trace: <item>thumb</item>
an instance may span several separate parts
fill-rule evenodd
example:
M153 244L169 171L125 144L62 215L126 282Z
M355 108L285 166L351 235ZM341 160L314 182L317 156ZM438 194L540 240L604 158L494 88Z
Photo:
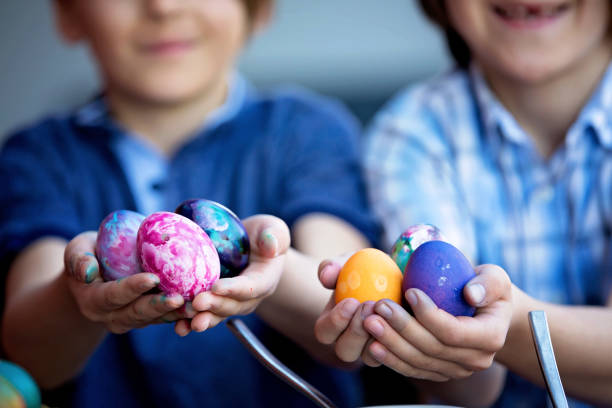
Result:
M286 253L291 243L289 228L280 218L269 215L255 215L245 219L243 222L249 236L252 254L270 258Z
M487 306L500 299L509 300L511 297L511 282L506 272L500 266L489 264L476 266L475 271L477 275L466 284L463 290L466 301L471 305L477 307L482 307Z
M95 231L88 231L78 235L69 242L64 251L64 263L67 274L72 278L80 282L89 284L96 280L102 280L97 259L95 255L95 246L97 234Z
M318 271L318 276L320 281L325 288L330 289L335 289L336 283L340 272L343 266L353 253L348 253L332 258L324 260L319 264Z

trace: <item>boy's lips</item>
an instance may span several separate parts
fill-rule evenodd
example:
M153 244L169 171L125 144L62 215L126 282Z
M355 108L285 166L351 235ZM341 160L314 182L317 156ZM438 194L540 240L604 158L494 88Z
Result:
M557 20L567 13L571 8L570 2L564 1L562 2L498 2L493 4L491 8L495 16L511 27L516 28L534 29L542 27Z
M197 41L193 39L172 39L168 40L162 40L146 43L140 47L145 53L162 56L169 56L181 54L192 49L196 45Z

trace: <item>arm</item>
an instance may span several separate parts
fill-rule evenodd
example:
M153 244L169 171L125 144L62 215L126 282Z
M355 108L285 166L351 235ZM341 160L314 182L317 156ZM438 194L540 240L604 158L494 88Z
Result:
M42 388L54 388L78 374L88 359L109 332L122 333L134 328L179 318L171 312L182 305L182 299L164 298L160 295L142 295L157 284L158 280L148 274L138 274L118 282L101 282L95 257L86 254L92 250L95 234L82 234L66 245L65 240L54 238L44 238L34 242L21 252L11 266L7 280L7 295L2 324L2 344L8 357L25 367L31 373Z
M293 230L294 241L296 250L291 250L288 255L287 264L277 291L260 306L257 312L267 323L293 340L319 359L327 363L340 364L331 347L322 345L314 337L314 323L330 300L332 292L321 285L316 276L319 262L326 257L352 252L368 246L368 241L361 233L347 223L335 217L321 214L310 214L297 221Z
M498 354L496 359L513 371L537 384L544 385L531 337L527 314L532 310L542 310L546 312L557 362L565 390L567 394L593 403L608 404L612 401L612 308L606 307L568 306L551 304L535 300L514 286L515 310L505 346Z
M450 403L472 406L487 406L494 402L502 390L505 377L505 368L492 364L495 353L502 348L512 314L512 293L510 281L502 269L492 265L483 265L476 268L477 275L465 286L464 295L468 302L478 308L474 317L453 316L440 309L420 290L410 289L404 294L415 316L411 316L401 305L384 298L367 308L367 302L362 305L364 311L345 316L340 312L342 305L327 309L317 322L315 329L318 339L326 344L334 344L339 358L346 362L361 360L372 368L383 364L404 376L416 380L420 387L431 394ZM320 276L324 285L332 287L337 279L339 264L323 264ZM476 387L485 387L486 392L472 392ZM475 285L482 285L485 291L471 289Z
M263 216L252 217L244 221L251 238L251 266L236 278L218 280L210 291L199 294L193 301L193 307L198 313L189 325L186 321L179 323L177 332L185 336L190 330L203 331L218 324L227 317L239 314L247 314L254 311L271 326L294 341L315 357L328 363L339 364L331 348L316 342L313 333L314 322L330 299L331 291L322 287L317 279L316 271L321 257L334 253L344 253L362 248L367 245L367 240L355 229L347 223L335 217L321 214L311 214L303 217L296 222L293 233L297 245L311 253L305 254L289 246L289 235L284 223L275 217ZM266 262L265 270L260 262Z

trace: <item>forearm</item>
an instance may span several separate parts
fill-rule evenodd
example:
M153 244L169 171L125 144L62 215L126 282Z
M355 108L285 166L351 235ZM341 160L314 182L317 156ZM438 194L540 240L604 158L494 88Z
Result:
M330 298L332 291L324 288L317 279L316 274L318 266L318 261L302 254L294 249L290 249L287 255L286 266L278 286L274 294L264 300L257 309L256 313L273 328L282 333L301 346L314 357L324 362L337 365L342 364L335 355L332 346L326 346L316 341L314 334L314 325Z
M52 388L76 376L107 332L102 325L91 323L82 316L68 288L65 276L61 271L63 249L66 244L59 240L45 240L27 249L13 264L7 282L7 299L2 324L2 345L8 357L25 367L34 377L42 388Z
M467 378L459 380L452 380L445 382L419 381L415 381L418 387L437 400L447 403L461 406L478 407L486 407L492 405L497 399L502 392L506 376L506 369L499 364L494 363L491 367L486 370L478 372ZM480 390L477 394L473 390Z
M612 308L577 306L564 306L541 302L531 298L518 289L513 287L515 307L513 318L504 348L497 355L497 360L506 366L511 370L537 384L544 385L534 348L528 320L528 312L532 310L542 310L546 312L557 362L566 393L577 398L596 403L612 403L612 348L610 340L612 336Z

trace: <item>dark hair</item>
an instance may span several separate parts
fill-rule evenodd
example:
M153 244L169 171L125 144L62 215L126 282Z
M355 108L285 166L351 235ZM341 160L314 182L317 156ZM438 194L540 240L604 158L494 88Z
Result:
M440 27L444 32L446 37L447 45L456 63L462 68L467 68L471 58L471 54L468 45L459 34L452 26L446 9L445 0L419 0L421 7L430 20Z
M249 19L253 19L257 14L259 8L274 0L243 0Z

